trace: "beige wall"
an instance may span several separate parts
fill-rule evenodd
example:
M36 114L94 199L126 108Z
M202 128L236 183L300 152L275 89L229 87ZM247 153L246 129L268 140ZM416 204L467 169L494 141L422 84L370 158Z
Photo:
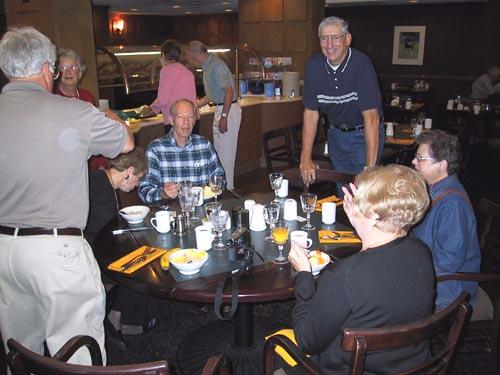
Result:
M324 1L320 0L239 0L239 43L248 43L263 56L291 56L293 64L292 69L300 72L302 78L305 64L311 54L319 50L319 44L317 34L317 26L324 17Z
M82 55L88 66L88 70L80 86L89 90L98 98L95 54L91 0L5 0L7 27L31 25L49 37L57 47L70 48Z

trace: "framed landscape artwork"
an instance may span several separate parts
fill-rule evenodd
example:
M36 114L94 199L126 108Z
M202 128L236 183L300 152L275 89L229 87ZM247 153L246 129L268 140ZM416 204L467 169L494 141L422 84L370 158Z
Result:
M425 44L425 38L426 26L394 26L394 33L393 56L392 62L393 64L402 65L423 65L423 60Z

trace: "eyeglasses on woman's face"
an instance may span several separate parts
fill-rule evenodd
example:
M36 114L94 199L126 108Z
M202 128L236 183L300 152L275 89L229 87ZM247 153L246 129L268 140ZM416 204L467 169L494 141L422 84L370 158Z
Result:
M73 64L74 65L63 65L59 66L58 70L61 72L74 71L80 70L78 66Z
M419 163L426 160L436 160L432 157L426 156L422 156L417 152L414 157L414 160L417 160L418 164Z

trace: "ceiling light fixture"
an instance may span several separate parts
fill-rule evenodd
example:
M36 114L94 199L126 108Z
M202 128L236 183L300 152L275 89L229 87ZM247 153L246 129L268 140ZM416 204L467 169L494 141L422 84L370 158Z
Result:
M131 8L130 11L134 12L138 12L140 10L136 8Z
M178 9L181 8L181 5L175 4L177 5L172 5L173 10L174 9Z
M225 9L225 12L232 12L232 9Z

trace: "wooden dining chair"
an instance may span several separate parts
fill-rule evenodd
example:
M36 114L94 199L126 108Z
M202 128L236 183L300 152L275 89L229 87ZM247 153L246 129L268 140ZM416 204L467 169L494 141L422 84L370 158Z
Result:
M9 350L7 357L8 364L13 374L14 375L44 375L48 374L55 375L72 375L76 374L97 375L123 374L132 375L169 375L169 366L166 360L136 364L113 366L102 366L102 358L99 346L96 340L89 336L76 336L71 339L52 357L45 357L26 348L14 339L9 339L7 343ZM229 374L230 362L223 354L209 358L202 372L202 375L207 375L218 374ZM82 347L86 347L90 353L92 365L88 366L71 364L66 363L76 351Z
M468 297L467 293L463 293L451 304L445 309L428 317L415 322L395 326L370 329L355 329L347 328L343 330L342 349L351 353L349 375L360 375L364 373L365 361L368 354L375 351L391 350L413 345L445 333L444 343L423 363L404 372L405 375L425 373L443 375L447 373L465 322L468 317L470 306L467 301ZM269 338L265 343L264 356L265 375L273 375L275 350L276 346L281 346L308 374L317 375L322 375L323 373L314 362L298 349L296 345L286 337L281 335L276 335Z
M267 174L281 169L294 167L295 165L294 149L295 139L295 129L291 127L284 127L263 133L262 138L262 146L266 164Z
M478 209L479 213L479 219L482 220L482 228L480 236L480 245L483 258L488 257L500 266L500 204L494 202L483 197L479 203Z

